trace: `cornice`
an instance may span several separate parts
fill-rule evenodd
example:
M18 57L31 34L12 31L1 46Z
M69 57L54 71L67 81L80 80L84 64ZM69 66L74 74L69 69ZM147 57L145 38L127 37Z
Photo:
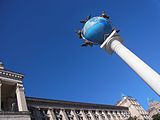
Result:
M77 102L67 101L59 100L55 100L40 98L30 97L26 97L26 100L29 107L32 106L41 106L45 107L45 106L49 107L62 108L68 109L66 108L70 109L68 108L81 109L91 109L98 110L96 109L105 110L109 110L107 109L114 110L128 110L128 108L126 107L119 106L109 105L99 104L89 103Z

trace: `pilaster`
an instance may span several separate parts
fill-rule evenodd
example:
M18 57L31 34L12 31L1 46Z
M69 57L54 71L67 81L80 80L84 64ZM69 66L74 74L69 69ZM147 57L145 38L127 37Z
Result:
M121 117L119 118L122 120L123 118L120 112L118 110L117 114Z
M111 120L115 120L114 119L111 112L109 110L108 112L109 116L110 114Z
M103 120L103 119L101 115L97 110L96 113L99 117L99 120Z
M16 93L18 106L18 110L21 111L28 111L28 110L25 97L24 88L22 84L17 83Z
M103 113L105 117L105 120L109 120L109 119L105 111L102 111L102 115Z
M117 120L119 120L119 118L116 113L117 112L113 111L113 114Z
M48 109L48 114L50 118L50 120L56 120L56 117L52 109Z
M81 115L82 113L83 120L88 120L83 110L81 110Z
M64 109L63 109L61 110L60 111L60 112L62 115L64 119L65 120L69 120L66 113Z
M75 119L73 120L79 120L77 114L76 115L75 110L71 110L71 112L74 116Z
M89 111L89 113L91 116L91 120L96 120L96 119L93 113L91 112L93 111Z

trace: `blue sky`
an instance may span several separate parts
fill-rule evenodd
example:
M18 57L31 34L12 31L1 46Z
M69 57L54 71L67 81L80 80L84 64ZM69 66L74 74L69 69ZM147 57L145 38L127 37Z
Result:
M159 97L116 55L117 54L109 55L97 46L90 48L80 48L81 40L78 39L74 32L76 30L83 26L78 22L90 14L94 16L98 15L105 10L109 14L114 25L121 30L120 34L124 40L125 47L127 47L158 72L160 72L160 40L159 35L160 29L160 1L156 0L136 0L132 1L126 0L121 1L115 0L69 0L65 1L59 0L26 0L28 1L20 0L0 0L0 38L1 44L0 51L0 58L8 69L23 73L25 74L24 84L27 97L28 96L75 101L96 103L109 104L115 104L121 97L122 93L136 98L144 108L147 108L147 98L152 98L159 101Z

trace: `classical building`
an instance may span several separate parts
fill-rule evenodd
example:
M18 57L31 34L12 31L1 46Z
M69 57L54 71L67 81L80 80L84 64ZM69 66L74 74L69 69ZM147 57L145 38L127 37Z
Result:
M126 120L129 118L130 114L127 107L125 107L110 105L94 104L88 103L74 102L58 100L43 99L39 98L27 97L25 95L23 83L23 78L24 78L23 74L4 69L3 65L4 64L0 63L0 120Z
M134 117L132 118L136 117L137 119L138 120L152 120L152 119L144 109L138 102L137 100L129 96L124 96L121 101L120 100L117 104L117 106L123 106L128 107L129 111L130 111L131 117Z
M159 101L149 100L149 104L148 113L151 118L153 115L160 114L160 102Z
M22 74L7 70L5 70L2 63L0 63L0 120L30 120L30 111L29 113L27 105L26 103L26 99L24 91L23 82L23 78L24 76Z
M24 89L23 82L24 75L19 73L8 70L5 69L2 63L0 63L0 120L127 120L131 116L136 116L141 120L145 120L142 118L147 118L145 119L150 120L148 116L144 109L138 104L135 99L129 97L125 97L116 105L118 106L112 105L95 104L89 103L73 102L69 101L55 100L45 99L39 98L27 97L26 98Z
M73 102L57 100L42 99L38 98L26 97L28 108L31 114L31 119L34 120L127 120L130 116L130 114L127 107L124 107L109 105L93 104L89 103Z

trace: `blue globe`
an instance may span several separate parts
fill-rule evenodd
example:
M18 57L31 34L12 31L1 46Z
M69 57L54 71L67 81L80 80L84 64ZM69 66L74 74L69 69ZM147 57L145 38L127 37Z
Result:
M105 36L109 35L112 31L112 26L110 22L106 19L102 17L94 17L92 18L86 22L82 30L82 35L83 39L85 39L95 43L102 44L104 42L105 38Z

